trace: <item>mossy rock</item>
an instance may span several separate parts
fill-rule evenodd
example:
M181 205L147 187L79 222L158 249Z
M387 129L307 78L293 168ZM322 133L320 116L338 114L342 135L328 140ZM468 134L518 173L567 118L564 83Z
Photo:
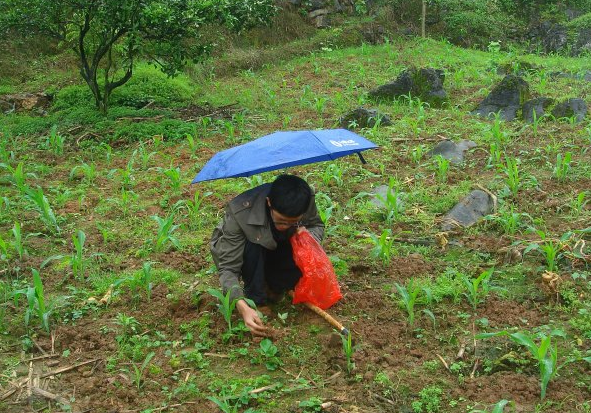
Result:
M377 99L393 100L402 97L410 96L414 98L418 98L432 106L441 106L447 99L447 93L443 88L443 84L445 77L443 70L428 68L409 68L401 73L396 80L390 83L380 86L369 93L372 98Z
M503 120L508 121L514 120L517 116L517 114L521 107L530 97L529 84L523 78L511 74L506 76L472 112L472 114L489 117L499 114Z

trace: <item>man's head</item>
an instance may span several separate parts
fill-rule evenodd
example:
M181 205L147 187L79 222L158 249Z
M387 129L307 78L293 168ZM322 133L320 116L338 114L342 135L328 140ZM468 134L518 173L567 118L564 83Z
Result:
M269 207L273 210L285 217L289 217L293 218L300 217L306 212L310 203L312 195L311 187L302 179L293 175L279 175L272 184L267 198Z

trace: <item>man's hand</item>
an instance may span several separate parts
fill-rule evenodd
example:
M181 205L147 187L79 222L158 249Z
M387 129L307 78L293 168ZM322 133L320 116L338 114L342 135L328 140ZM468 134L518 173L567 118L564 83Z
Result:
M265 336L269 336L269 329L263 323L258 314L256 310L250 307L246 302L247 301L241 299L236 303L236 307L243 319L245 324L249 329L253 335L267 337Z

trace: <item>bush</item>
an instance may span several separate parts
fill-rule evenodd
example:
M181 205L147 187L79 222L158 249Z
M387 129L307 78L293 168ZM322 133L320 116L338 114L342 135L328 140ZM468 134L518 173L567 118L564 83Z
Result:
M591 13L587 13L569 22L567 25L568 28L574 31L587 30L591 29Z

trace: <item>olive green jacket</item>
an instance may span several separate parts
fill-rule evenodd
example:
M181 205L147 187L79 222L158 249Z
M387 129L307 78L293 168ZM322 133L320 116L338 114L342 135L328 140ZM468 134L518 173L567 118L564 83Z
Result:
M210 244L212 256L218 270L222 288L224 292L231 291L231 299L239 298L244 296L244 291L239 282L243 260L244 247L247 240L253 243L258 244L269 250L275 250L278 246L272 235L271 227L272 223L268 214L266 200L271 184L265 184L249 190L237 196L226 205L225 217L214 230ZM302 219L302 223L317 241L321 242L324 232L324 225L318 213L313 195L309 206Z

